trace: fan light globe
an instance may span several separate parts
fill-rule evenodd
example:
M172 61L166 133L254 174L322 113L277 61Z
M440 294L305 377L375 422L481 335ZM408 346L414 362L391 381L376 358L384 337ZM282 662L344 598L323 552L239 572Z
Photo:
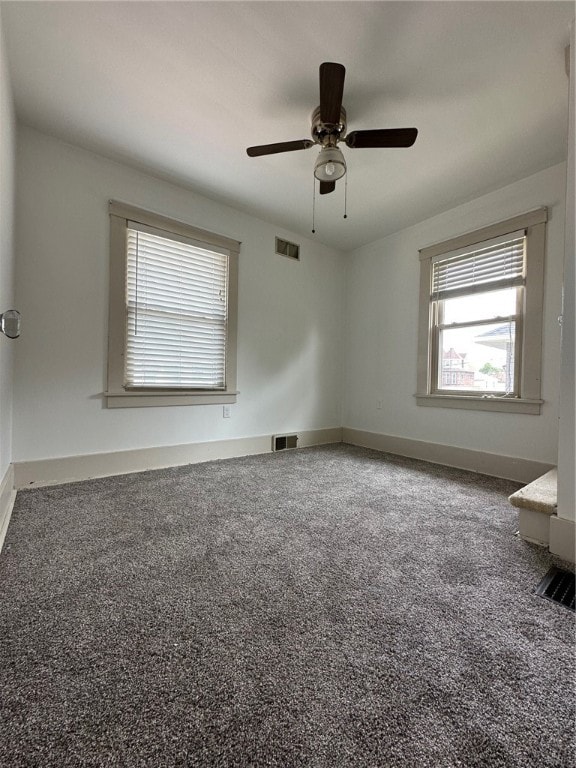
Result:
M335 181L343 177L346 172L346 163L342 152L336 147L324 147L321 150L316 161L314 171L314 176L321 181Z

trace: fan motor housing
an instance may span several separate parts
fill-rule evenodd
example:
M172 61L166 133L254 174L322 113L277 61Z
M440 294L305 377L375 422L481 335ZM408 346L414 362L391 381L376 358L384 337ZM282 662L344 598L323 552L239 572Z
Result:
M342 139L345 135L347 126L346 119L346 110L341 106L340 118L340 122L336 124L331 124L323 123L320 117L320 108L319 106L312 112L311 124L312 122L311 135L315 141L323 145L336 143L331 141L331 137L335 137L336 141Z

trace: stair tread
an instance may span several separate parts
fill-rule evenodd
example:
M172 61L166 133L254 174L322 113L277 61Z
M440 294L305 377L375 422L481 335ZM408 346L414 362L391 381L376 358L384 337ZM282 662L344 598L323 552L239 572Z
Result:
M519 508L529 509L551 515L555 515L557 511L557 469L553 469L548 472L514 493L509 498L510 503Z

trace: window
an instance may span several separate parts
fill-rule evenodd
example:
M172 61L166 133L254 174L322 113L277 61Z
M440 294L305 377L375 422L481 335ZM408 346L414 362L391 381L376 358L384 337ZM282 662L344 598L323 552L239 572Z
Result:
M108 382L107 402L109 407L232 403L236 401L236 327L238 242L116 202L110 202L111 240Z
M419 405L540 414L540 381L543 279L546 208L532 212L434 246L420 250L421 272L418 382L417 400Z

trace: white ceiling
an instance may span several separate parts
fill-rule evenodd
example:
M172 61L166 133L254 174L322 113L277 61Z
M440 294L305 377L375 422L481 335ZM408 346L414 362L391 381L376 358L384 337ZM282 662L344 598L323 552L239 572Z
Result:
M310 113L318 104L318 67L323 60L341 62L347 69L343 103L348 113L348 130L416 126L420 132L411 149L344 149L348 164L348 219L343 220L344 184L340 181L334 194L316 198L316 239L345 250L376 239L560 161L566 157L568 84L563 57L575 8L574 2L222 2L132 2L2 2L2 14L17 113L23 122L77 144L185 184L203 194L308 236L311 230L313 169L317 148L251 159L246 155L246 146L310 137Z

